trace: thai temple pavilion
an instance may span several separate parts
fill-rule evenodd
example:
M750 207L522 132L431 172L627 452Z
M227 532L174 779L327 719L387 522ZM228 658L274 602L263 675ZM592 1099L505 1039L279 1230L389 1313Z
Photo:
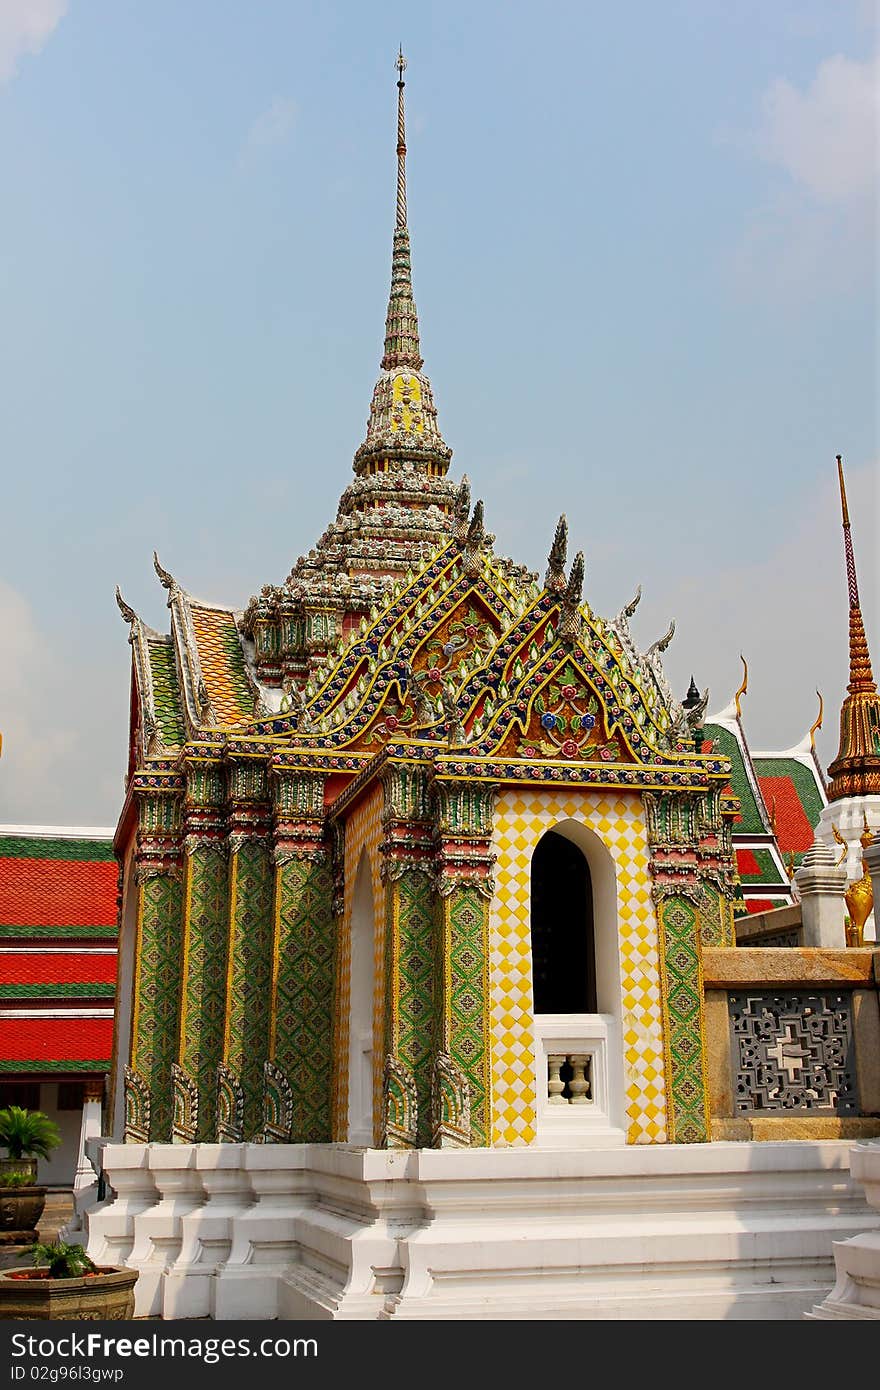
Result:
M634 602L610 619L594 613L585 594L583 554L569 556L566 520L561 518L540 577L496 554L480 500L472 504L466 477L455 481L423 360L412 283L406 199L403 60L399 61L396 218L384 350L365 432L334 522L280 585L267 584L242 612L196 600L154 559L171 614L170 634L151 630L120 598L134 653L128 791L115 845L124 870L113 1133L131 1142L340 1142L384 1149L534 1146L563 1135L583 1145L693 1144L712 1139L705 964L736 945L736 921L798 900L792 880L834 798L864 793L864 811L879 810L876 746L867 783L864 738L878 738L877 699L861 628L852 637L860 653L830 791L817 764L812 736L785 754L750 755L741 727L740 701L710 720L696 686L679 702L661 666L671 631L642 653L629 632Z

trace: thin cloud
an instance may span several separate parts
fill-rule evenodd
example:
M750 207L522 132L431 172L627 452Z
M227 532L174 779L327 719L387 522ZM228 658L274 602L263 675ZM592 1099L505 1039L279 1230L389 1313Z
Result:
M286 143L294 129L298 113L297 103L292 98L276 97L268 108L257 116L249 128L242 147L239 160L239 164L247 164L258 154Z
M791 178L817 199L827 202L840 202L872 193L876 186L878 159L878 122L880 118L880 92L876 60L861 63L836 55L821 63L810 86L803 92L781 77L772 83L763 96L763 122L756 139L756 150L762 158L784 169Z
M14 78L20 58L27 54L35 55L41 50L67 11L67 0L3 0L0 4L0 84Z
M811 81L801 90L785 78L774 79L762 96L758 125L746 141L735 141L753 157L780 170L783 177L762 205L750 212L729 258L737 290L801 301L823 294L838 294L865 286L868 293L873 275L878 175L880 92L876 59L859 62L837 55L822 61Z

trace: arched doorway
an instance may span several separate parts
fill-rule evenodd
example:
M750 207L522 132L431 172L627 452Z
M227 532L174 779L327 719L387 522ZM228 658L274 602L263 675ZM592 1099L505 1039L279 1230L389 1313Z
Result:
M533 853L531 879L531 934L533 969L534 1010L536 1014L594 1014L597 1010L592 884L588 862L583 852L573 841L550 829L542 836Z
M545 831L533 849L530 874L532 983L534 1018L536 1122L537 1143L552 1146L601 1146L625 1143L621 988L618 943L616 874L613 859L599 836L581 821L567 818Z
M348 1143L372 1146L374 1138L373 1095L373 987L374 965L374 906L371 870L368 855L364 851L358 864L352 901L351 928L349 1041L348 1068Z

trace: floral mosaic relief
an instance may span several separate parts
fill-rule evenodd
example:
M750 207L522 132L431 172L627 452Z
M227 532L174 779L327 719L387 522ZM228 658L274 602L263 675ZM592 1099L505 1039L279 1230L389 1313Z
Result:
M568 663L538 692L532 704L525 733L515 726L510 732L499 750L501 755L531 759L548 758L565 758L582 761L616 762L629 760L630 756L617 737L609 738L605 714L599 698L574 666Z

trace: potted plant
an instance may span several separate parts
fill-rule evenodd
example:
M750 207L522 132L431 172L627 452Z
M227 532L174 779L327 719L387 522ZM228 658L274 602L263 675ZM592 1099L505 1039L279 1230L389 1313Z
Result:
M115 1266L97 1267L80 1245L57 1241L51 1244L35 1243L29 1252L33 1258L33 1267L11 1269L0 1273L0 1319L122 1320L132 1318L134 1311L134 1286L139 1273L135 1270Z
M37 1158L48 1158L52 1150L60 1144L60 1135L57 1126L43 1113L11 1105L0 1110L0 1147L7 1149L8 1157L0 1161L0 1235L4 1244L25 1242L33 1237L44 1208L46 1188L37 1185Z

